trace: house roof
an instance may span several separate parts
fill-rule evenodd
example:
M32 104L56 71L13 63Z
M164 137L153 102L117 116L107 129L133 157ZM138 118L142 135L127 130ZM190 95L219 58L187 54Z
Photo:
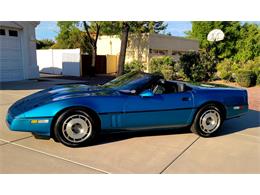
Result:
M8 21L7 21L0 21L0 27L9 27L18 29L22 30L24 27L23 28L23 23L25 23L25 22ZM33 21L28 21L30 22L26 22L29 23L35 27L41 22Z

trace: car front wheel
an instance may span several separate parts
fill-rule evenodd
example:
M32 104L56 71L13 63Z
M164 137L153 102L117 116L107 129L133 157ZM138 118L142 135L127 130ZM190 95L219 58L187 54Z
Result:
M96 125L94 120L86 111L77 109L72 109L66 111L58 117L54 129L54 134L55 138L63 144L70 147L76 147L88 145L92 143L97 136L98 132L98 126Z

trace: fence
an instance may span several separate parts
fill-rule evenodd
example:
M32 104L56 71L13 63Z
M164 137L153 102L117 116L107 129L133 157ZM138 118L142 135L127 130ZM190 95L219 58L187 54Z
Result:
M76 76L80 76L80 49L40 49L42 50L37 50L37 64L39 67L39 71L43 73L55 74L59 74Z
M91 61L92 59L90 55L80 54L80 49L42 49L37 51L37 63L39 67L39 71L43 73L54 74L58 74L74 76L86 76L91 70ZM96 65L94 70L96 74L113 74L117 72L118 59L118 55L97 55L96 58Z
M96 58L95 74L112 74L117 72L118 56L114 55L97 55ZM89 75L87 74L91 72L91 65L92 57L89 55L82 55L81 59L82 69L81 67L82 72L82 76L84 76Z

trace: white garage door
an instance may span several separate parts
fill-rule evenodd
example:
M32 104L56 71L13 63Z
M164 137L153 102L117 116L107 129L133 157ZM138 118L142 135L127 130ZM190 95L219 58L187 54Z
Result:
M22 59L21 42L19 31L17 30L5 28L0 27L0 81L9 81L20 80L24 79Z

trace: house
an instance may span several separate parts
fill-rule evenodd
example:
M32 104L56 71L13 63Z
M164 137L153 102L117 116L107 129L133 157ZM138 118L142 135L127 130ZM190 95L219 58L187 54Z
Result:
M8 81L12 81L36 78L39 77L39 73L37 64L36 59L36 47L35 28L40 22L16 22L14 21L10 22L0 21L0 82Z
M181 54L190 51L199 51L199 42L196 40L189 39L181 37L150 33L146 34L130 34L129 36L125 62L127 63L136 60L140 61L146 65L146 69L148 72L148 64L151 58L155 56L172 56L176 60L178 60ZM119 55L120 51L121 41L119 36L100 36L97 43L97 55Z

